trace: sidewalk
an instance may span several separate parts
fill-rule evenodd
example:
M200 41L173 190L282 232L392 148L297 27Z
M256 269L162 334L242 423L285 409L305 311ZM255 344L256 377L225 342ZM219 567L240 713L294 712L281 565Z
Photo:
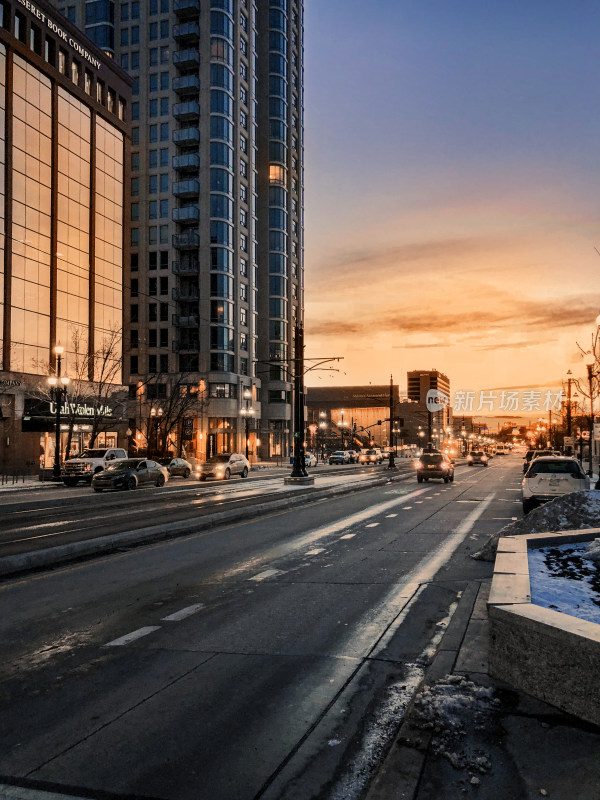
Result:
M401 728L382 767L371 784L366 800L452 800L472 795L482 800L532 800L543 796L557 800L600 800L600 730L516 690L490 676L488 664L488 621L486 604L491 581L474 582L468 585L430 666L423 687L409 708Z

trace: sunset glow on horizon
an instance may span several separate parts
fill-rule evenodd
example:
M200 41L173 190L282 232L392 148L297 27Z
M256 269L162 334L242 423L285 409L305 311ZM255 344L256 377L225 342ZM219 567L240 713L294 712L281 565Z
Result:
M586 372L576 343L587 346L599 309L598 165L599 120L593 99L599 76L595 36L600 18L597 4L583 1L579 5L507 2L446 4L444 0L366 3L309 0L306 7L306 355L343 357L339 372L312 377L308 385L386 383L391 373L402 388L408 369L437 369L449 375L453 391L515 387L559 387L569 368L576 375Z

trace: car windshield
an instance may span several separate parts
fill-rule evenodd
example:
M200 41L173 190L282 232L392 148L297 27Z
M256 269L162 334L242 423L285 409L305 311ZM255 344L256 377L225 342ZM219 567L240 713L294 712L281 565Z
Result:
M367 455L376 455L377 453L377 451L373 449L367 451Z
M85 450L76 457L80 458L103 458L108 450L104 449L88 449L90 450Z
M570 461L549 461L536 459L534 464L530 468L528 475L532 477L539 474L566 474L578 477L584 477L578 463Z
M218 463L224 463L228 462L230 458L230 454L220 454L212 456L207 459L207 463L213 464Z
M122 459L115 462L109 465L104 470L108 472L117 471L124 471L136 468L140 461L136 459Z
M423 455L421 458L422 463L427 464L441 464L445 460L443 455Z
M332 454L335 456L343 456L346 454L342 451L337 451Z

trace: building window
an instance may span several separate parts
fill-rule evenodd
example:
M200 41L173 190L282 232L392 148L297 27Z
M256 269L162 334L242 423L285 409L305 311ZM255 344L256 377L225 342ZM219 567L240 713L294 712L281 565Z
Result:
M130 306L130 320L132 323L136 322L137 324L139 315L138 310L138 304L134 304Z
M162 296L168 295L169 292L168 287L168 277L166 276L161 276L160 279L160 295L164 295Z
M138 357L137 355L134 355L130 356L130 373L133 374L139 374L138 363Z
M161 142L165 141L169 141L169 123L165 122L160 124L160 140Z

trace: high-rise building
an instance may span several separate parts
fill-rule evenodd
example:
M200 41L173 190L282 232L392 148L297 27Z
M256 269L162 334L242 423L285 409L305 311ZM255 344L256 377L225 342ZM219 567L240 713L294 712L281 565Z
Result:
M438 446L450 435L452 422L450 402L450 381L446 375L436 370L415 370L407 372L407 394L409 401L416 403L423 412L427 411L427 427L423 426L423 433L426 437L426 443L431 443ZM445 402L438 405L438 410L431 410L436 407L428 403L428 394L431 391L437 392L439 396L446 398Z
M194 418L182 443L184 423L171 426L170 447L202 458L215 452L245 449L245 413L251 413L250 452L268 458L285 448L291 420L291 360L294 325L301 321L303 294L303 0L205 0L67 0L59 6L134 77L133 142L131 157L131 252L125 306L130 339L125 366L132 396L137 396L139 413L132 423L142 444L152 414L163 446L168 446L166 420L161 429L161 417L175 392L197 397L177 414Z
M33 472L54 462L55 415L46 379L56 370L55 348L63 348L63 378L71 380L69 391L69 429L63 433L63 445L79 450L87 445L92 431L90 420L98 410L98 378L103 374L102 407L111 424L103 429L104 440L116 444L127 428L127 417L119 423L117 411L105 403L111 391L122 385L121 346L123 287L123 256L127 234L124 216L126 155L128 148L131 79L45 0L26 2L4 0L0 4L0 358L0 468L25 470Z

